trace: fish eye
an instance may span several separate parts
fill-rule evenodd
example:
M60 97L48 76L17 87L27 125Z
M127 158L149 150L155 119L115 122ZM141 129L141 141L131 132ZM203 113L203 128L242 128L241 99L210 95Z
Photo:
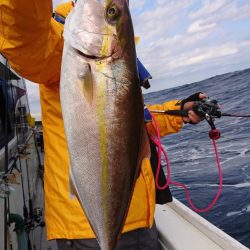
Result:
M115 21L120 15L120 11L116 5L111 5L111 6L107 8L106 12L106 16L108 20L113 21Z

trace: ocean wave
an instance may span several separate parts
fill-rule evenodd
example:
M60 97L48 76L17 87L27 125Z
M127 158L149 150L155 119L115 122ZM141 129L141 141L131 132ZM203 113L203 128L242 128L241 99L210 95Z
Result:
M239 211L235 211L229 212L225 215L228 217L234 216L238 215L236 216L241 215L247 213L249 213L250 211L250 205L247 206L243 208L243 209Z
M223 225L223 230L230 234L250 248L249 231L246 230L247 224L242 221L242 217L249 219L250 215L245 216L244 213L250 213L250 195L249 191L250 183L250 119L227 117L221 117L221 119L215 119L215 125L221 132L221 137L217 142L218 151L223 171L224 181L222 195L215 208L207 214L200 214L216 225L220 220ZM170 163L173 179L188 184L196 201L209 199L211 193L206 191L210 188L212 193L218 188L218 178L213 147L211 141L208 136L210 129L209 125L204 121L195 126L187 125L178 133L163 138L162 142L167 151L170 159ZM222 113L228 113L247 114L246 104L250 103L250 69L231 73L210 78L200 82L157 92L147 94L145 98L146 103L162 103L167 100L178 99L183 99L192 94L201 91L205 92L212 98L217 99L222 106ZM181 198L185 193L178 188L171 185L171 190ZM240 227L243 230L241 234L237 233ZM215 180L213 184L213 177Z

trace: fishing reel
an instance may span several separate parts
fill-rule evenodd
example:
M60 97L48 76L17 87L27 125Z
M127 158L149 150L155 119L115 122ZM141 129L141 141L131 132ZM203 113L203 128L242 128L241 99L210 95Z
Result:
M229 117L231 117L250 118L250 114L241 115L243 114L234 114L222 113L220 109L220 105L218 104L217 100L208 98L200 100L199 96L201 92L199 92L187 98L182 101L182 105L183 107L184 103L191 102L195 102L195 103L192 109L202 120L206 120L210 126L211 128L211 132L210 130L209 137L214 140L215 140L220 138L220 134L219 130L216 129L214 122L214 118ZM144 115L146 122L151 121L152 119L150 112L152 113L165 114L176 116L188 117L189 115L188 111L183 109L179 110L152 110L148 111L147 108L144 108Z
M216 129L214 122L214 118L220 118L222 115L219 104L218 104L217 100L213 99L209 99L207 98L196 102L193 108L193 110L198 116L207 121L211 128L211 130L209 133L209 137L214 140L216 140L220 138L220 131Z
M218 104L217 100L211 99L204 99L200 101L198 101L196 102L193 108L193 110L198 116L202 118L207 119L207 117L218 118L220 118L222 113L221 114L220 107Z
M25 229L28 233L29 232L37 228L38 227L45 227L45 222L43 220L43 209L39 207L37 207L33 209L31 215L30 213L30 217L27 217L25 220Z

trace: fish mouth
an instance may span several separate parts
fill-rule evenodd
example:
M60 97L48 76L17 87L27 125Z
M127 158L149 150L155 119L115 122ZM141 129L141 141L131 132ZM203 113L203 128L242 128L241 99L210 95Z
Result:
M112 57L112 54L108 56L102 56L90 55L83 52L75 48L72 49L76 52L76 54L80 55L80 56L90 60L104 60L109 58Z

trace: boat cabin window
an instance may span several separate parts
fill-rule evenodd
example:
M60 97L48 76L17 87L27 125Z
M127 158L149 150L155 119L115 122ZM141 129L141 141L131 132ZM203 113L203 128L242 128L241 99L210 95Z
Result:
M5 146L6 140L5 124L6 114L7 108L5 104L5 94L3 81L0 80L0 149ZM13 137L14 136L14 132L11 126L10 119L10 114L11 110L8 109L7 125L8 141L10 141Z

